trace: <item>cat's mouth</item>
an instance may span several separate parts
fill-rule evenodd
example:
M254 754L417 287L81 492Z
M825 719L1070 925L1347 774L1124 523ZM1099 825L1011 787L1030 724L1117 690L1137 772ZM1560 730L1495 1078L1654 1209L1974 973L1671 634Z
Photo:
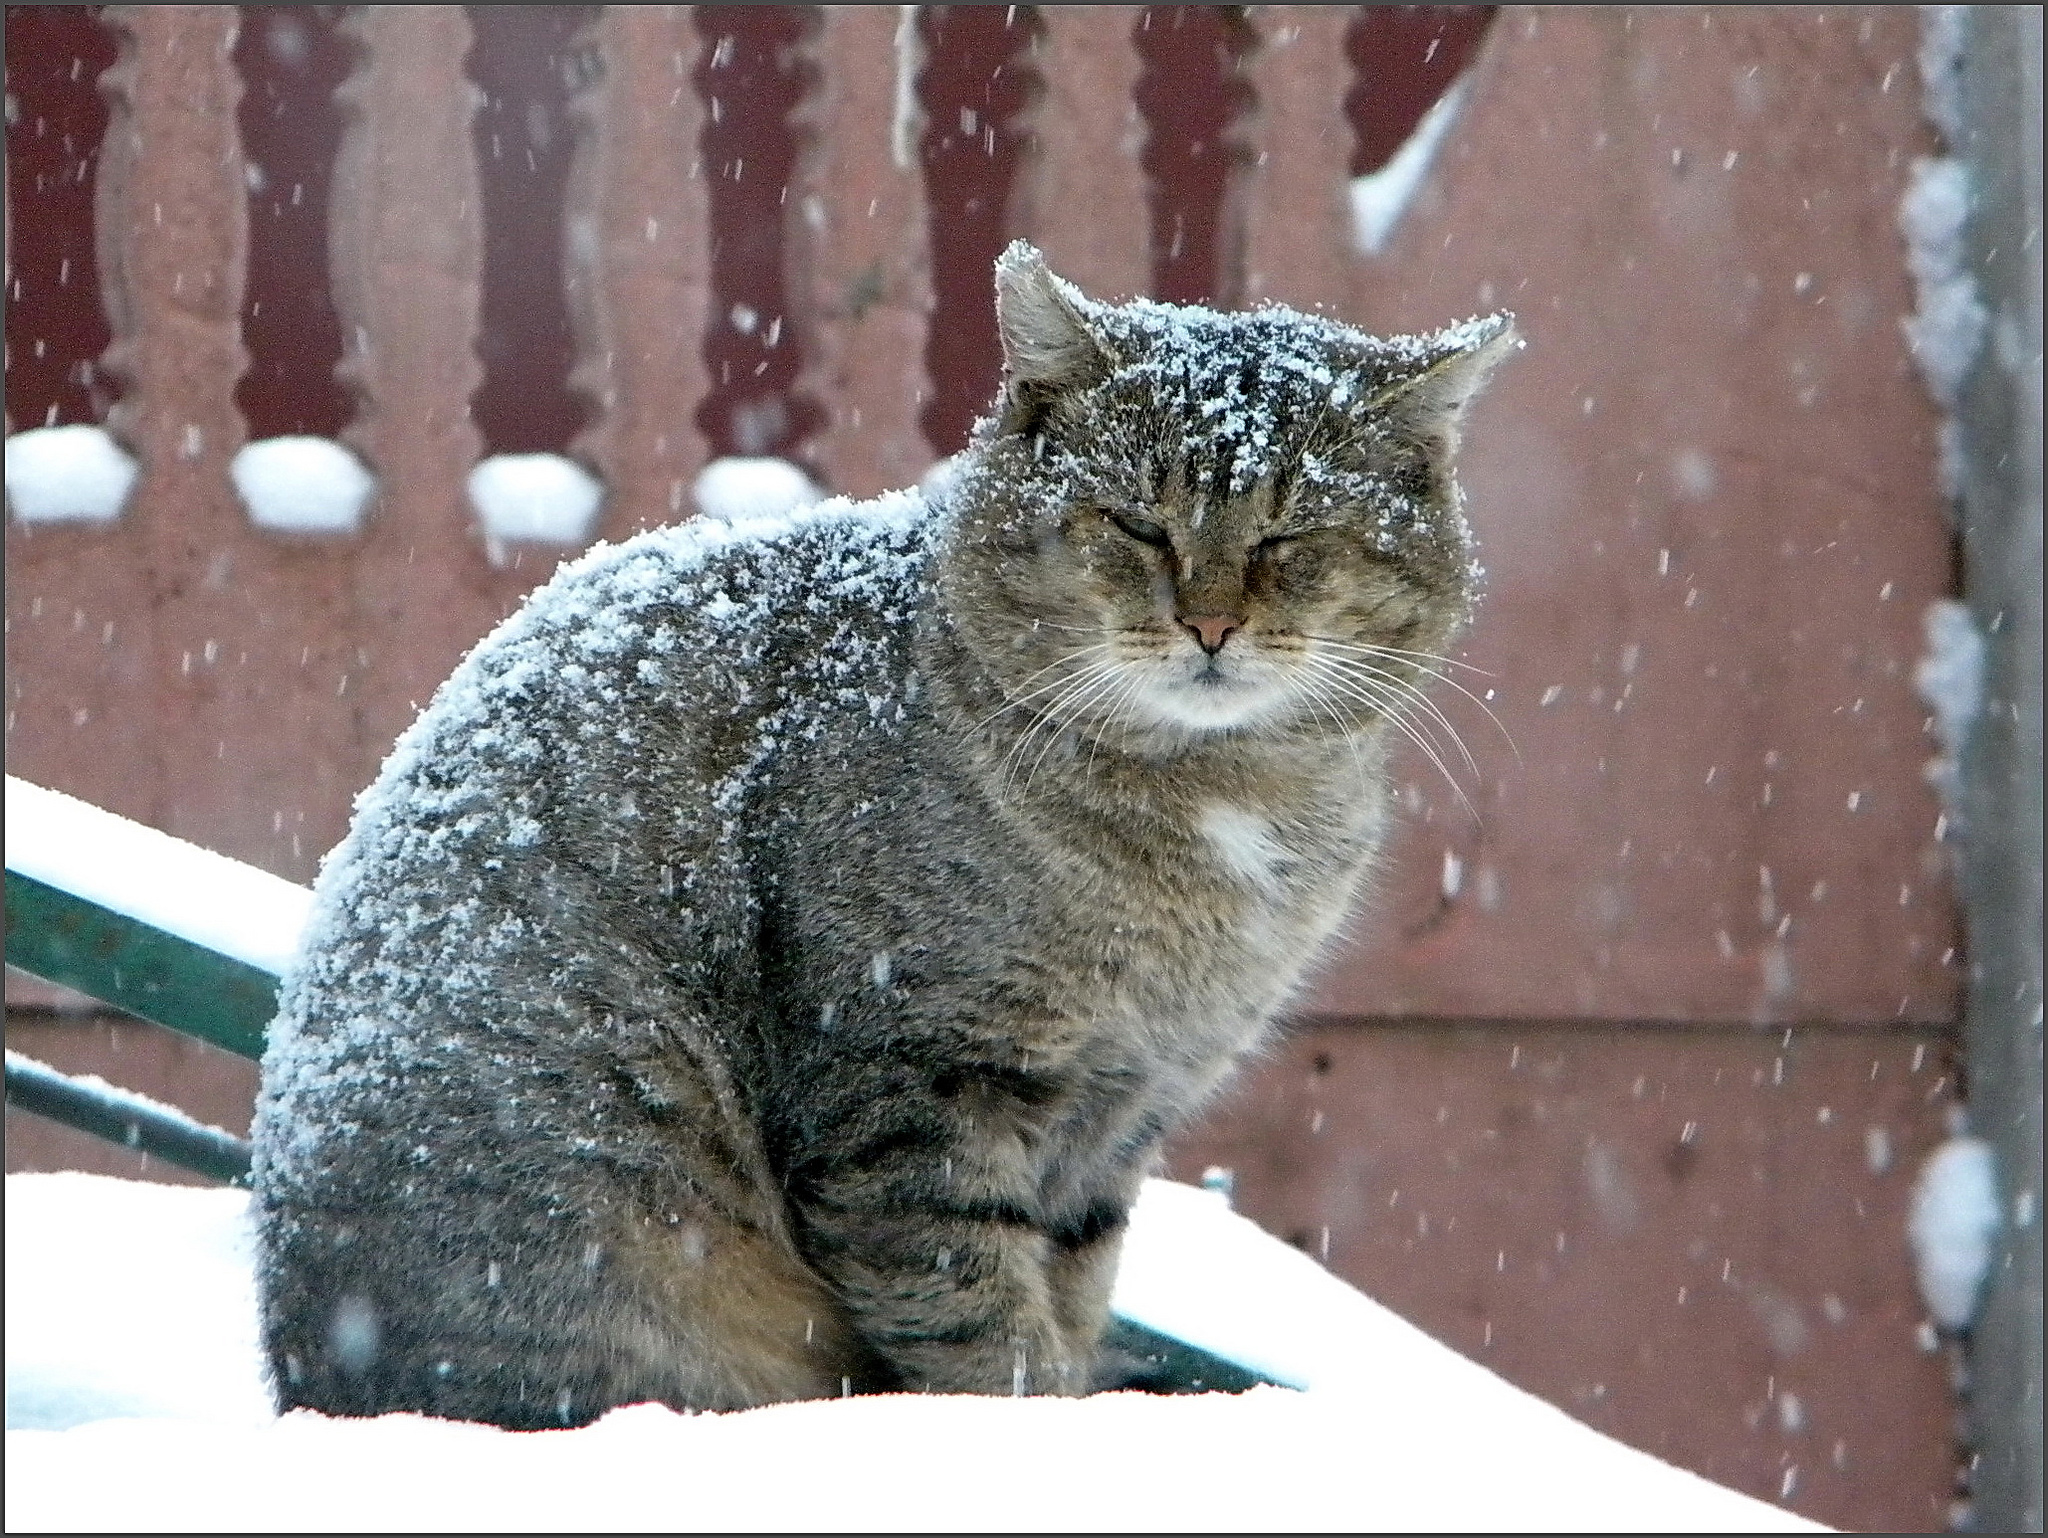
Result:
M1158 725L1201 732L1224 731L1258 724L1286 706L1288 691L1270 661L1258 655L1255 648L1241 641L1212 655L1195 648L1192 656L1178 650L1145 664L1142 686L1132 692L1132 706Z

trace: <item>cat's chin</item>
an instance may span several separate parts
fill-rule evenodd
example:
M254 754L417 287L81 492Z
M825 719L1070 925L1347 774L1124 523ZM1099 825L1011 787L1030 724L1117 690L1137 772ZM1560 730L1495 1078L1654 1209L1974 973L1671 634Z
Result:
M1167 730L1201 735L1257 728L1286 712L1289 704L1287 691L1272 682L1206 674L1188 678L1151 681L1135 693L1125 708L1144 724Z

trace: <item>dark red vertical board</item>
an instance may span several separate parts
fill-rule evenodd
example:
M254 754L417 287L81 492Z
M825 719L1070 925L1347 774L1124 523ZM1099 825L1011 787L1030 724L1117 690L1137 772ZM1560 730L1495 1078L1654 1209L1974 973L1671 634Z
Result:
M717 454L788 455L793 445L814 434L823 416L816 404L801 401L794 392L802 361L798 339L787 321L785 220L798 152L790 118L804 94L810 72L801 45L817 23L817 7L774 5L695 6L695 22L703 45L692 79L706 107L701 134L702 174L709 182L712 303L703 346L713 390L697 413L697 422Z
M330 281L328 218L330 190L342 132L342 116L333 94L351 71L351 48L338 28L340 6L245 6L233 56L244 87L237 113L249 192L249 248L241 324L251 363L235 394L253 439L296 433L335 437L354 414L348 393L334 377L343 346Z
M98 361L112 339L101 298L94 234L95 178L109 114L97 81L117 56L114 40L97 18L95 7L49 5L6 6L5 88L8 201L5 398L8 430L103 421L114 395L113 382L101 376Z
M567 106L596 63L579 38L599 6L481 5L467 7L475 34L468 72L484 96L473 126L485 216L481 330L476 344L484 376L472 408L488 453L562 452L585 424L586 406L568 388L575 347L563 284L563 210L574 141Z

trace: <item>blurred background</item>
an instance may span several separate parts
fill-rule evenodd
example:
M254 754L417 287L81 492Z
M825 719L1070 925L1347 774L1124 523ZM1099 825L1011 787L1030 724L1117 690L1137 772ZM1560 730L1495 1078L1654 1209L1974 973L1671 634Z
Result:
M1172 1150L1172 1174L1230 1186L1238 1208L1461 1351L1622 1440L1831 1524L1872 1529L2039 1526L2040 692L2039 12L2036 8L1312 6L525 6L7 6L7 771L305 883L393 740L463 653L575 550L697 513L913 484L958 447L997 383L990 263L1018 235L1093 294L1241 305L1274 299L1389 332L1510 308L1529 343L1472 413L1462 473L1489 580L1448 715L1478 763L1459 793L1414 753L1402 834L1374 905L1272 1050ZM254 1066L9 972L8 1043L247 1131ZM198 1178L10 1110L6 1167ZM1993 1281L1924 1296L1919 1270L1974 1256ZM1959 1193L1917 1176L1938 1147L1987 1175Z

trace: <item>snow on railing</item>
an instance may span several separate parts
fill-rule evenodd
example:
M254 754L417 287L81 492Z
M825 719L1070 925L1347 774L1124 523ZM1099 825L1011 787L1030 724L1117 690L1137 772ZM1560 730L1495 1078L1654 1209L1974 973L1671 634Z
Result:
M54 791L8 776L5 783L7 963L246 1057L258 1057L274 1006L277 977L295 952L312 894L302 887ZM249 1170L249 1146L231 1134L196 1121L179 1110L89 1076L73 1077L10 1050L5 1074L6 1100L26 1110L216 1179L240 1181Z

